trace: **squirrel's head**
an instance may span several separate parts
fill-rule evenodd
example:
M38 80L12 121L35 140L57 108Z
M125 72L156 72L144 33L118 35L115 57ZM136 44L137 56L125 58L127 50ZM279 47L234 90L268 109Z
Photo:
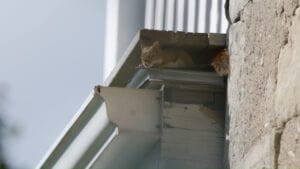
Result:
M141 56L142 64L145 68L149 68L155 66L156 60L159 59L160 59L158 54L161 49L160 44L158 41L156 41L150 46L141 46Z

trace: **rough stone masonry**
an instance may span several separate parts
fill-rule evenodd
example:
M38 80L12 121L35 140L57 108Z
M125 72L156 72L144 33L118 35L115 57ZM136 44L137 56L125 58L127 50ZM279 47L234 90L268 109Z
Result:
M228 136L229 146L228 155L229 167L235 169L247 169L251 168L260 169L264 168L277 169L300 169L300 6L300 0L230 0L229 12L232 23L229 32L230 74L228 80L228 94L229 138Z

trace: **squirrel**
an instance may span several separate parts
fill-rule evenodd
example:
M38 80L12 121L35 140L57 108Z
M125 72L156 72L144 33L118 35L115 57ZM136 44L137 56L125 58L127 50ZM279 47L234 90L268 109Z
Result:
M191 67L195 65L195 63L191 55L184 50L183 49L173 48L162 49L159 42L155 41L151 46L141 46L141 62L143 63L138 66L140 68L150 68L154 67L159 68L186 68Z
M227 47L228 49L229 37L229 29L232 23L231 20L229 12L230 0L226 0L224 5L225 11L225 15L228 22L228 27L226 33L226 38L225 45L226 47L218 51L213 58L211 62L211 64L214 68L217 74L221 76L228 76L230 72L229 61L229 53Z
M154 67L159 68L189 68L194 67L199 65L191 55L183 49L173 48L162 49L159 42L155 41L151 46L145 46L141 45L141 64L136 67L139 68L150 68ZM229 73L229 53L227 48L223 48L216 53L210 63L213 67L217 74L221 76L227 76ZM224 4L226 18L229 24L227 30L227 35L225 45L228 46L228 34L229 28L232 23L230 18L229 11L230 0L226 0L225 5Z
M214 69L218 75L223 76L228 76L229 72L229 54L227 48L224 48L220 50L216 53L211 62L211 64L214 68Z
M159 42L155 41L151 46L141 46L141 64L136 67L139 68L194 68L200 65L198 64L200 63L196 63L194 58L189 53L182 49L178 48L170 48L162 49ZM229 57L228 52L226 48L223 48L216 53L210 63L210 64L215 70L218 75L223 76L227 76L229 72Z

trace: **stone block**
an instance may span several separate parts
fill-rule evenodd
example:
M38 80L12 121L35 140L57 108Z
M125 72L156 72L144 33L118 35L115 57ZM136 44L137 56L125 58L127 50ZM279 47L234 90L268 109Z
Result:
M295 21L298 16L298 11L294 12L299 4L294 3L299 0L269 0L233 1L230 1L230 14L233 20L240 14L241 20L232 24L229 33L230 73L228 81L229 129L229 159L231 168L276 168L275 157L277 144L273 143L277 138L269 134L281 128L285 122L298 115L299 111L300 90L299 59L299 44L298 39L300 26ZM265 154L260 157L259 154ZM296 16L292 16L295 12ZM255 158L256 154L259 158Z
M296 117L298 118L294 118L286 123L285 127L282 134L280 144L280 152L278 160L278 168L283 169L293 169L300 168L300 117Z
M250 149L244 156L242 160L238 161L234 167L231 167L236 169L241 168L245 169L256 168L274 168L273 165L275 154L273 147L274 147L274 134L275 132L273 131L261 137L257 142L252 145Z
M243 7L251 0L229 0L230 2L229 11L230 11L229 13L232 24L233 23L237 20L238 20L238 19L240 16L241 11L245 8Z
M292 25L289 30L289 35L288 42L283 48L280 53L278 64L278 80L276 92L275 107L279 125L292 117L300 114L300 56L300 33L299 35L300 29L300 7L296 12L295 17L293 17Z

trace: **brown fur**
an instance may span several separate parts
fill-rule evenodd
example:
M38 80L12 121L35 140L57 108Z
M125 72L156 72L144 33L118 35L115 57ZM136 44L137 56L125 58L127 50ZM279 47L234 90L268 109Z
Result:
M225 48L221 50L214 56L214 58L212 60L211 64L214 68L218 75L219 74L221 76L227 76L229 73L229 54L227 49Z
M150 46L142 46L141 49L142 51L141 56L141 60L142 64L138 66L141 68L184 68L189 67L194 65L194 60L193 62L192 56L185 51L181 49L176 48L172 48L162 49L158 41L156 41Z

